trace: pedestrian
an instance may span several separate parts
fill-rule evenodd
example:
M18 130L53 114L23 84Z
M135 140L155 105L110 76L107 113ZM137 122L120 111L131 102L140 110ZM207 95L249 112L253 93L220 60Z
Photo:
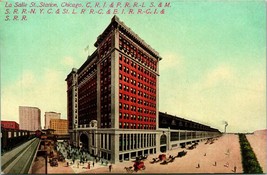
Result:
M92 164L93 166L94 168L94 160Z
M234 166L234 173L236 173L237 168L238 167Z
M215 160L214 166L218 165L217 164Z
M88 162L88 169L90 169L90 162Z
M74 157L72 159L74 165L75 161L75 158Z
M206 153L203 155L206 156Z
M197 168L200 168L200 164L198 162Z
M77 168L79 168L79 162L77 162Z
M109 172L111 172L112 166L112 164L110 164L109 167Z

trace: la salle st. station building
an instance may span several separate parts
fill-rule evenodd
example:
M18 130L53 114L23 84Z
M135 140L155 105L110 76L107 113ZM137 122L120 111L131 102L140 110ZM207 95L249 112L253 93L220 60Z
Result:
M125 160L141 155L153 154L180 147L188 143L195 142L220 135L218 130L205 125L188 120L165 113L159 112L159 61L162 59L157 51L152 48L128 27L115 15L111 20L111 22L101 35L99 35L94 45L97 49L87 59L79 69L73 68L66 79L67 83L67 107L68 125L70 136L70 141L73 145L87 149L91 154L108 160L113 163Z

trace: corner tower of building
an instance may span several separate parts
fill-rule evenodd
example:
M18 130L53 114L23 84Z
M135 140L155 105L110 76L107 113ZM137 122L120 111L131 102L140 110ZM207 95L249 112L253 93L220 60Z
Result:
M77 138L77 133L76 129L78 128L78 78L77 69L75 68L73 68L71 72L70 72L65 80L66 82L67 80L67 111L68 127L68 131L70 135L70 139L75 142L75 141Z
M155 130L157 127L156 123L158 116L158 84L158 61L161 59L158 53L147 44L136 34L115 16L112 19L110 25L105 30L97 39L95 45L98 49L100 76L99 75L100 86L100 93L99 97L101 109L98 115L99 123L101 128L113 128L136 129L150 129Z

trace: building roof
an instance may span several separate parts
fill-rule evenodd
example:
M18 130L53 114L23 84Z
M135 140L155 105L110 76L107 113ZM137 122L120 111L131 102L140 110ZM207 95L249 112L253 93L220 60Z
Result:
M112 29L117 28L121 31L122 31L129 37L144 48L146 51L155 57L160 60L162 59L159 55L159 53L155 50L142 39L128 27L121 21L119 19L116 15L111 19L111 22L101 35L100 34L97 38L97 40L94 45L96 46L94 47L98 47L99 43L101 43L106 37L110 32Z
M11 122L19 124L15 121L11 121L5 120L1 120L1 124L3 121L3 123L7 122Z
M97 54L97 48L93 53L92 55L88 55L87 59L78 70L77 72L80 73L93 59Z
M19 106L19 108L31 108L41 110L37 107L25 106Z
M77 73L77 69L76 68L72 68L72 71L68 74L66 79L64 80L67 81L68 80L70 76L74 73Z
M159 116L162 117L163 117L170 120L170 121L175 120L185 122L189 124L199 125L211 131L218 131L220 130L211 127L207 125L206 125L196 122L189 120L176 116L172 115L162 112L159 111Z

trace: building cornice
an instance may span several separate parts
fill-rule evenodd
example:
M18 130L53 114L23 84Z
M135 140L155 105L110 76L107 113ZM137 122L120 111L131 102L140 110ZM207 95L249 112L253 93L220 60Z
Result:
M112 30L117 29L126 35L135 42L143 47L146 51L159 60L163 59L159 56L159 53L155 50L142 39L128 27L121 21L119 19L116 15L111 19L111 22L101 35L100 34L97 38L97 40L94 45L96 47L100 46L99 45L106 37L110 32Z

